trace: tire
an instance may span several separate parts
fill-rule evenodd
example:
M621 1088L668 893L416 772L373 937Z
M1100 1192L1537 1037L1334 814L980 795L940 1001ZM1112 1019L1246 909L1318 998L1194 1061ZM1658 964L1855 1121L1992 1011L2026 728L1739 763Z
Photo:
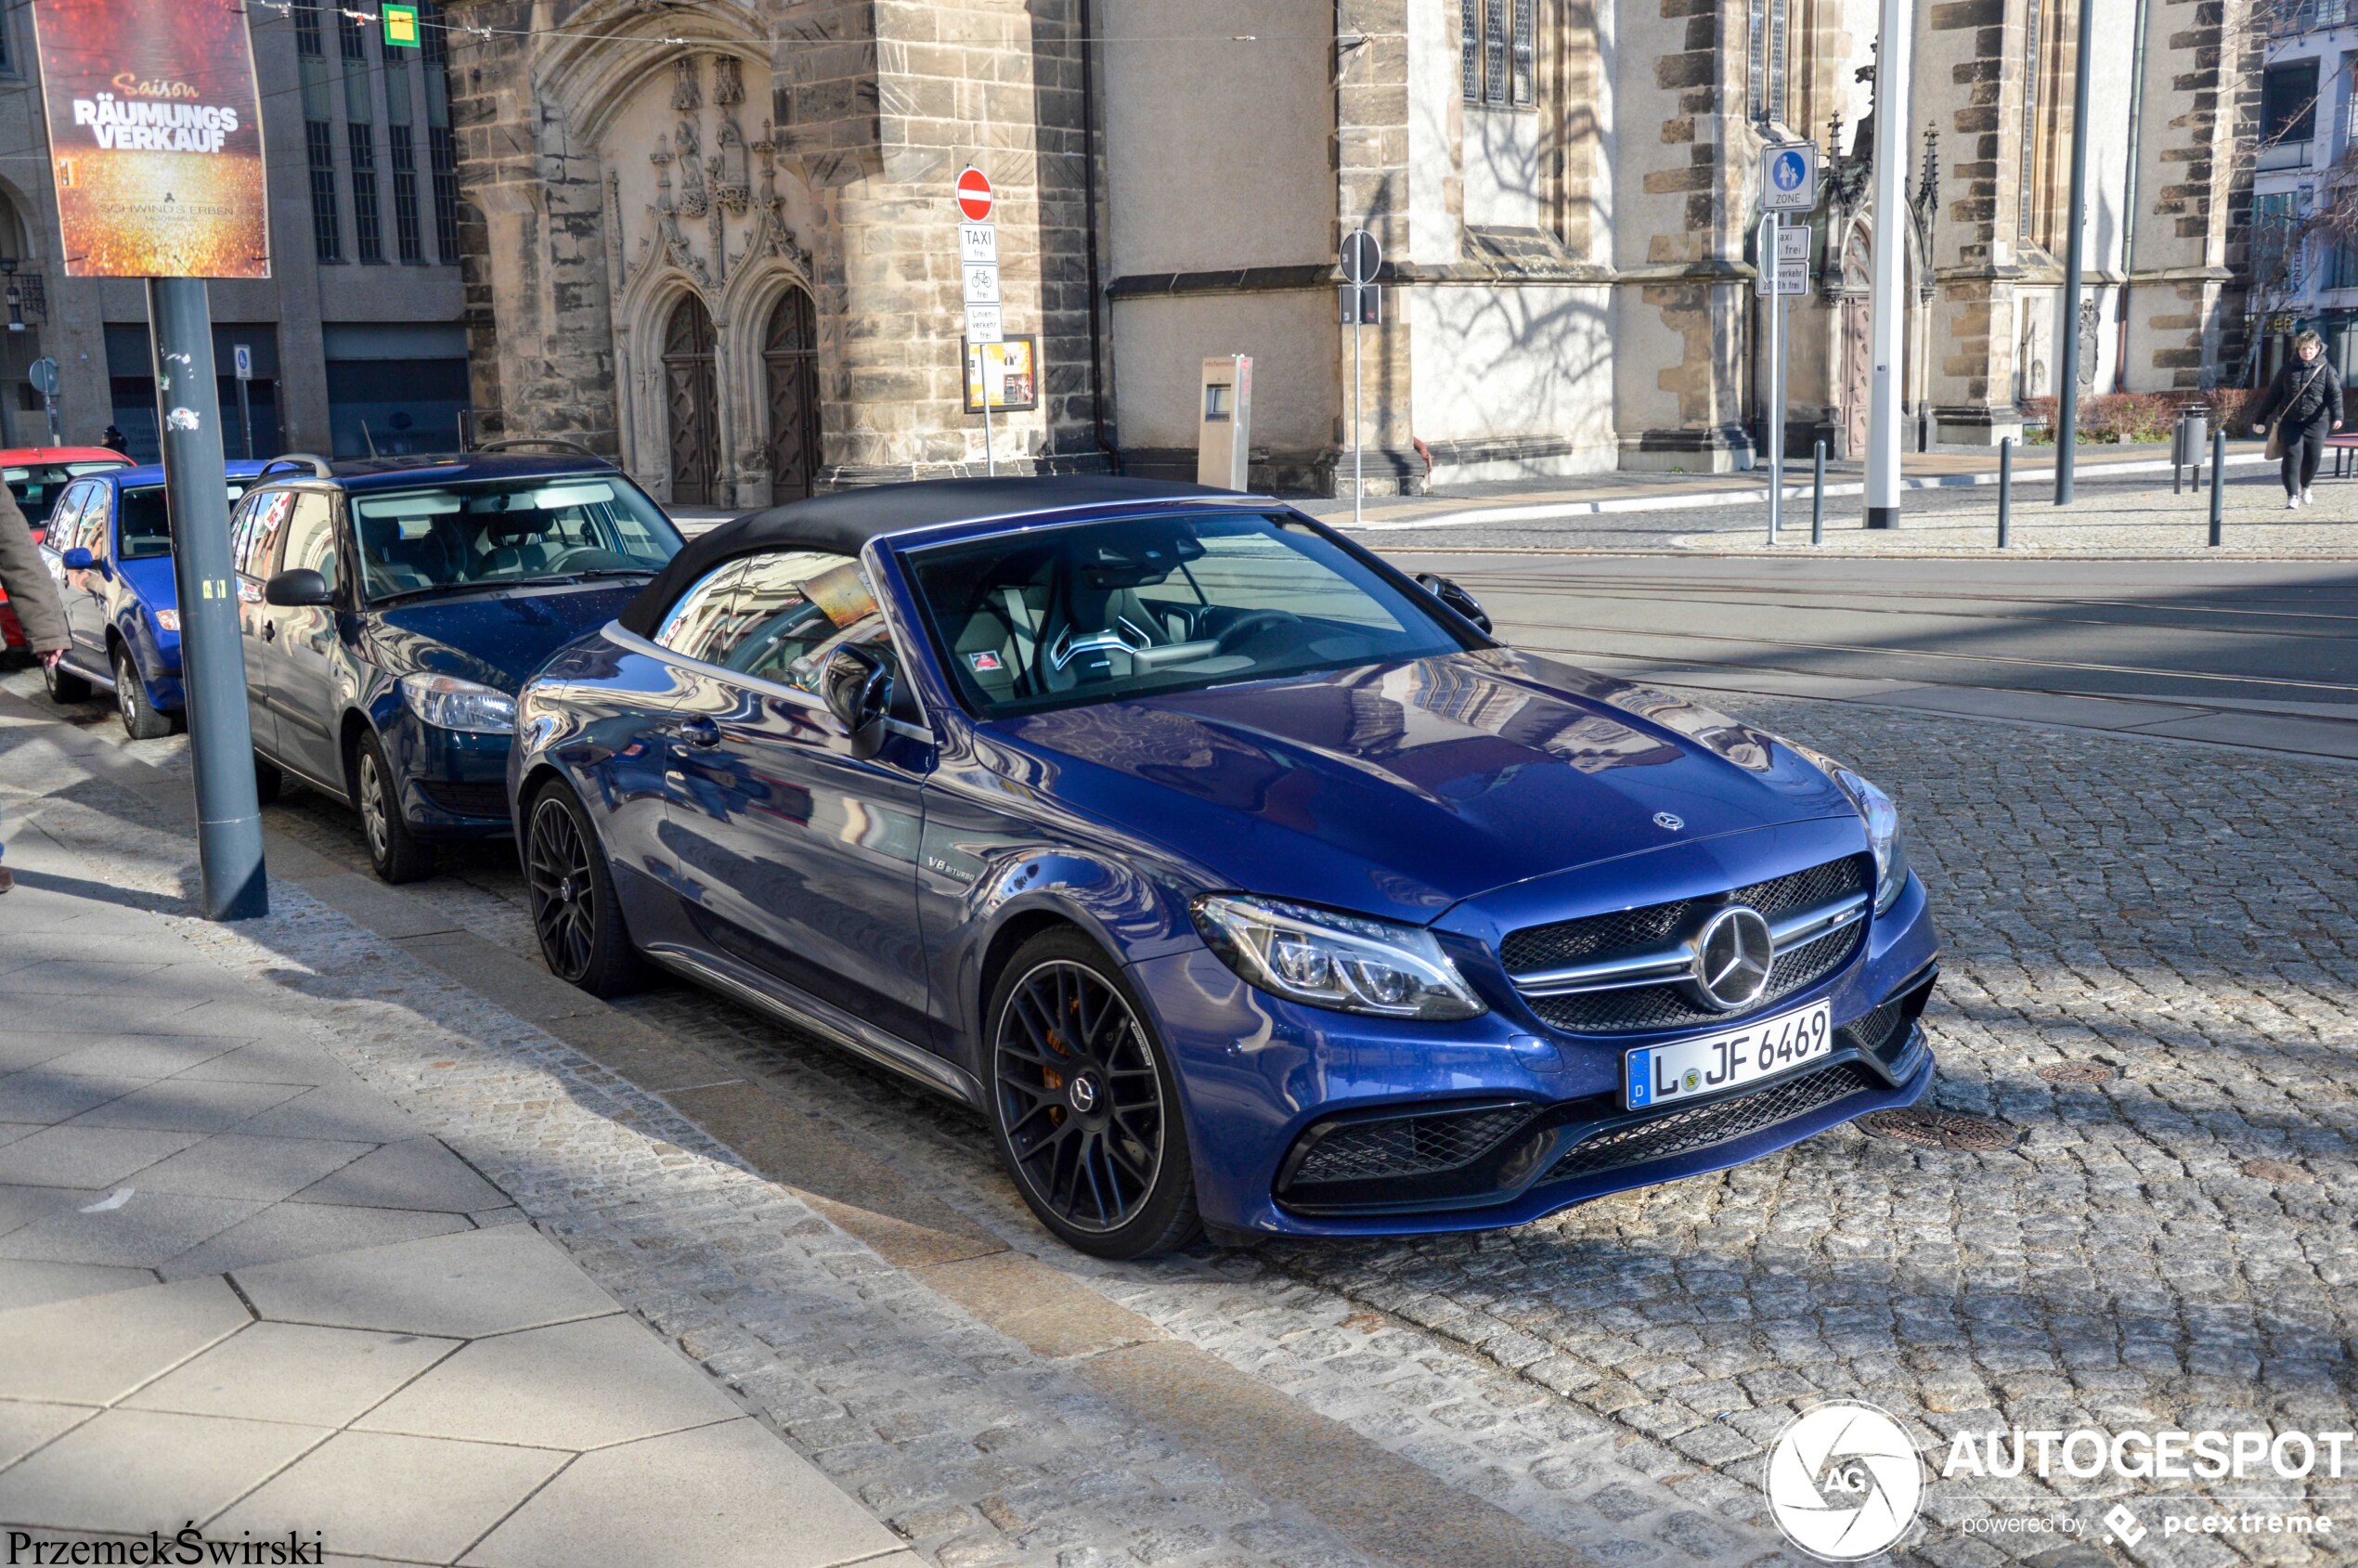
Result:
M60 662L44 667L44 680L47 694L53 702L61 705L71 705L90 701L93 695L93 688L87 680L66 669Z
M417 881L434 873L435 861L432 847L416 837L400 814L396 778L374 732L362 732L354 743L348 763L354 803L361 818L364 837L376 875L388 884L398 885Z
M118 710L128 736L135 741L160 738L175 732L175 717L154 708L135 658L128 647L118 642L112 651Z
M281 769L264 759L257 752L253 763L257 805L266 807L277 803L283 794L285 776Z
M1170 1057L1125 977L1089 937L1063 927L1027 941L999 977L987 1010L986 1098L994 1135L1016 1187L1043 1225L1076 1250L1113 1261L1143 1258L1185 1246L1200 1229L1185 1123Z
M522 851L531 911L544 958L552 974L595 996L611 998L640 988L644 970L622 915L608 862L578 797L564 784L551 781L536 794L526 813Z

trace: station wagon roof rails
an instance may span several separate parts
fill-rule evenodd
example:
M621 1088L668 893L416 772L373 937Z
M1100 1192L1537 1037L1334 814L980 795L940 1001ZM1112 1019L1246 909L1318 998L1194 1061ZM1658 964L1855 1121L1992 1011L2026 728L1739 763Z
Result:
M579 456L611 466L612 460L582 444L564 438L522 436L503 438L482 444L473 449L478 453L491 453L530 447L547 448Z
M306 465L312 477L325 478L333 477L332 466L328 459L307 452L294 452L281 455L266 462L256 475L257 479L267 476L284 465Z

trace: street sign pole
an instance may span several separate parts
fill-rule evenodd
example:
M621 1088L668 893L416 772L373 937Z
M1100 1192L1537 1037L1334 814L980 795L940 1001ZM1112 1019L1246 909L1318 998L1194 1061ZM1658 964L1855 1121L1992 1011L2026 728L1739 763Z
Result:
M1004 356L995 379L991 347L1002 343L1004 329L995 226L995 193L986 175L970 165L961 171L953 183L953 199L960 221L959 233L965 320L962 340L961 376L966 373L965 356L971 353L979 390L987 477L996 475L991 408L994 395L1004 395Z
M233 346L235 371L240 418L243 455L250 461L254 456L250 397L250 385L252 375L252 352L249 344L240 343Z
M1773 546L1779 542L1781 525L1783 432L1785 394L1784 313L1781 253L1778 245L1782 217L1772 211L1763 216L1757 235L1758 253L1771 289L1766 317L1769 375L1767 440L1769 473L1768 542Z
M202 901L208 918L231 921L267 914L268 902L238 608L230 558L218 395L206 281L197 278L150 278L147 285L158 417L182 635L181 657L198 823Z
M2083 291L2085 219L2092 6L2089 0L2081 0L2078 21L2066 253L2064 331L2056 437L2054 505L2069 505L2074 499L2080 344L2079 323Z
M1786 228L1782 215L1788 212L1807 213L1817 205L1819 176L1818 149L1813 143L1773 144L1762 149L1759 189L1762 215L1756 236L1758 295L1768 302L1762 313L1769 370L1766 440L1769 449L1768 543L1779 543L1782 518L1786 400L1787 296L1807 290L1808 227Z
M34 386L43 395L50 446L61 445L61 434L57 398L59 376L58 368L54 358L45 356L32 363L30 374Z
M1871 377L1865 525L1871 529L1897 528L1900 520L1900 373L1903 316L1900 223L1879 219L1871 271ZM1876 67L1872 211L1879 215L1905 214L1902 186L1902 128L1908 122L1909 28L1913 7L1905 0L1881 0Z

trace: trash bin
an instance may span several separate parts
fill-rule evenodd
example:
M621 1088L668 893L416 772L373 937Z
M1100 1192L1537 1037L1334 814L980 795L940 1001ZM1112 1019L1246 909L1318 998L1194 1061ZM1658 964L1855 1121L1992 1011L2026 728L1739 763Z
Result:
M2198 467L2206 460L2209 439L2207 407L2198 405L2183 408L2179 411L2173 436L2172 461L2174 467Z

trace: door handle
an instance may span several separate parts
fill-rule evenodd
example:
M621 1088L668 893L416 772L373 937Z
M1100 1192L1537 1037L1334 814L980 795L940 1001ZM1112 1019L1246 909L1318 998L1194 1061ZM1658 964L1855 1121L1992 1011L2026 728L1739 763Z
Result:
M699 717L687 719L681 724L680 734L686 745L699 748L710 748L719 745L721 737L718 725L711 719Z

